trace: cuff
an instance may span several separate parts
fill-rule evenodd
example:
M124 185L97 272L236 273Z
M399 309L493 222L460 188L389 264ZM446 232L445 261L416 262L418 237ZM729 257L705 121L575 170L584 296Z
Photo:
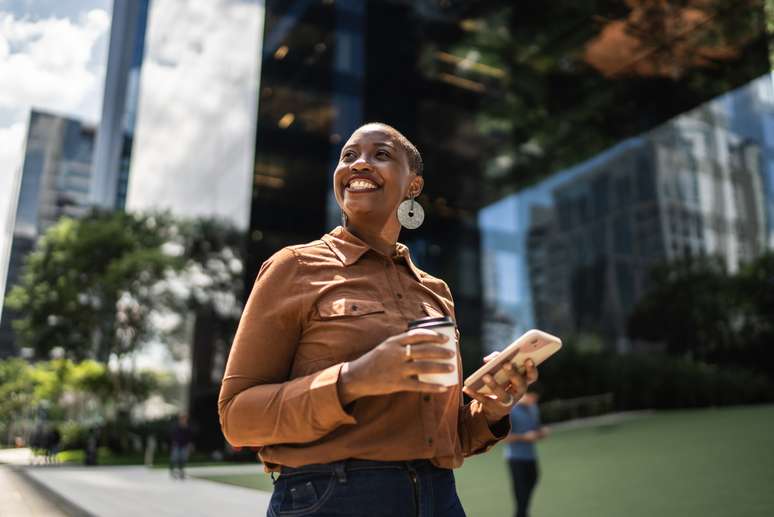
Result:
M488 451L492 447L498 442L510 433L511 428L509 414L490 426L483 412L473 410L469 420L469 430L471 438L472 446L471 454L476 454Z
M357 423L356 419L344 410L338 395L338 384L342 363L328 368L317 373L312 380L309 386L311 403L314 408L315 422L316 426L323 429L332 429L340 425Z

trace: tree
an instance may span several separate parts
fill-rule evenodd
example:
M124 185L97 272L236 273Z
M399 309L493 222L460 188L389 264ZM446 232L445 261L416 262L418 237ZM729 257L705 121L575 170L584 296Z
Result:
M151 288L163 275L165 271L179 267L179 260L162 251L162 246L168 239L170 216L129 214L121 212L105 213L96 211L81 220L64 218L46 232L26 261L20 283L11 290L7 300L8 305L22 316L12 323L22 345L32 348L37 358L47 358L52 350L60 348L67 357L77 360L92 358L106 364L111 357L119 358L131 352L152 334L153 328L148 317L153 308L168 301L163 297L157 297Z
M737 274L729 274L719 258L697 258L659 266L652 273L651 288L634 308L628 322L629 335L633 338L665 343L669 353L717 364L731 364L774 374L771 345L774 340L774 294L774 253L770 252L743 266Z

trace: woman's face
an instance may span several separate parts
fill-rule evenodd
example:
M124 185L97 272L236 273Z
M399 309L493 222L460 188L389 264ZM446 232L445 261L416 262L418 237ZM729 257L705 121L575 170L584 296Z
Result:
M406 153L389 132L378 126L365 126L354 133L342 148L340 159L334 174L334 190L338 204L352 222L363 222L367 220L374 223L384 225L392 219L397 223L396 209L398 205L412 193L417 195L421 189L423 179L410 170Z

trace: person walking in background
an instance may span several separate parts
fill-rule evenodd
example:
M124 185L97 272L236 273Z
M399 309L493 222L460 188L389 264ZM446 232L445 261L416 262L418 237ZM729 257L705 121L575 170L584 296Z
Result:
M538 406L539 394L530 389L511 410L511 433L503 441L507 444L506 453L512 479L512 483L516 504L516 517L528 517L531 497L538 480L538 463L535 443L548 435L549 429L541 425Z
M170 437L170 463L169 461L170 474L172 478L185 479L185 468L188 457L191 444L192 433L188 424L188 417L184 414L180 414L177 422L172 429Z
M53 426L47 434L45 442L46 442L45 448L46 452L45 461L48 464L52 464L57 462L57 455L59 451L61 440L61 434L56 426Z

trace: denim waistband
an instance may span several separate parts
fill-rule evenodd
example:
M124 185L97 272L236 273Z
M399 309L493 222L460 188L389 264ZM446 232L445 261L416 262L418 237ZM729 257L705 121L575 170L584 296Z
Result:
M290 467L282 466L280 469L280 476L285 477L302 474L315 473L333 473L340 474L344 472L352 472L360 470L401 470L418 472L428 470L439 469L426 459L403 461L383 461L351 459L341 461L322 464L312 464L299 467Z

